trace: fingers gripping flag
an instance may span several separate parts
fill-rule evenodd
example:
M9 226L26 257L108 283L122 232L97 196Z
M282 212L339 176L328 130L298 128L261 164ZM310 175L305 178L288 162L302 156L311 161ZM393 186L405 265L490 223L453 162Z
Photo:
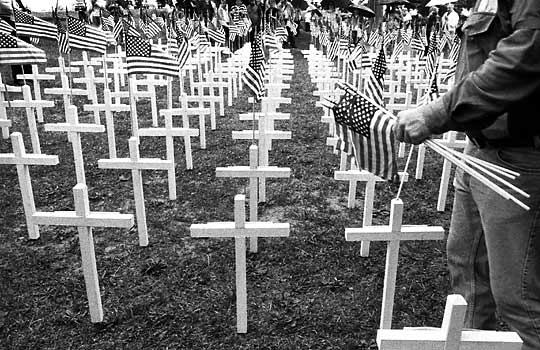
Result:
M359 93L349 86L346 86L346 91L338 103L334 106L333 111L336 123L340 125L344 125L350 128L355 157L360 168L371 172L375 175L388 180L394 180L397 173L395 142L393 127L395 123L394 119L378 106L363 95Z

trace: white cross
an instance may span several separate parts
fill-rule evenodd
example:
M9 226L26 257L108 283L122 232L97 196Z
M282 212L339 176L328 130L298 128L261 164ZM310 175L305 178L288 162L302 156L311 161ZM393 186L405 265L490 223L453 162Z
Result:
M23 205L25 213L27 228L30 240L39 238L39 227L33 223L32 216L35 212L35 206L32 185L29 168L30 165L57 165L59 161L57 156L53 156L38 154L27 154L24 146L22 134L18 132L13 132L11 138L13 154L0 154L0 164L9 164L16 165Z
M232 91L233 87L233 79L232 79L230 74L219 71L215 72L211 72L213 80L214 79L218 79L218 84L226 84L223 86L227 88L227 106L232 107L233 95ZM220 92L220 93L223 97L225 95ZM211 78L208 77L209 81ZM217 85L218 87L222 85Z
M117 157L116 154L116 149L115 134L113 112L131 112L131 106L123 104L112 104L111 93L110 89L104 89L104 104L96 104L84 105L83 108L86 111L97 111L97 113L102 111L105 113L107 134L108 138L109 158L113 159Z
M102 159L98 160L98 167L102 169L130 169L132 173L132 177L135 203L136 207L136 214L139 237L139 246L148 246L148 233L147 229L145 208L143 187L142 174L142 170L169 170L174 167L174 163L170 160L164 160L152 158L140 158L138 140L135 136L129 138L129 146L130 158Z
M85 176L84 163L81 141L81 133L97 133L104 132L105 128L103 125L79 123L77 108L74 106L69 106L66 118L67 119L66 123L46 124L44 126L45 131L56 132L67 132L70 141L72 145L74 160L77 183L80 184L86 184Z
M290 176L290 168L283 168L264 166L259 166L258 157L258 147L255 145L251 145L249 149L249 166L242 166L220 167L216 168L216 177L249 178L249 205L250 221L254 222L258 220L257 214L258 204L258 181L263 178L282 178ZM253 237L250 241L250 252L257 252L257 238Z
M38 101L42 100L41 94L41 90L40 81L55 80L55 76L50 74L40 74L39 72L38 65L32 65L32 73L28 74L21 74L17 75L17 79L27 79L32 80L34 89L34 96L35 96L34 100ZM35 108L37 115L37 119L40 123L44 121L43 111L43 107L38 106Z
M216 130L216 109L215 104L220 102L219 96L208 95L204 95L204 87L207 87L206 83L194 83L194 87L196 85L198 94L194 96L186 95L185 94L185 98L187 102L195 102L199 108L205 108L205 103L208 102L209 104L209 108L210 122L211 130Z
M355 166L351 166L353 169L346 171L334 171L334 180L349 181L348 208L354 208L356 196L357 182L365 182L364 201L363 220L362 227L372 226L373 210L373 205L375 193L375 186L376 182L384 182L387 181L365 170L360 170ZM362 241L361 246L360 254L363 258L369 256L370 241ZM399 172L400 181L401 180L405 182L408 181L408 173Z
M447 195L452 165L452 163L445 158L443 162L443 168L441 178L437 207L437 211L444 211L445 209ZM443 135L443 140L437 142L442 145L444 145L450 148L464 149L467 143L467 139L459 140L457 138L457 131L451 131Z
M199 127L200 145L201 149L206 149L206 140L205 119L205 115L209 114L210 112L208 108L194 107L188 107L188 94L182 94L179 98L180 104L180 108L164 109L160 110L160 115L165 116L169 115L174 116L182 116L182 124L183 128L189 128L189 116L199 116Z
M70 87L68 76L62 73L60 75L61 84L61 88L45 88L44 91L45 94L58 95L62 95L63 99L64 107L64 112L67 116L68 112L68 107L72 105L71 102L71 96L88 96L88 91L82 89L74 88Z
M171 200L176 200L176 180L174 162L175 158L174 153L174 137L183 137L184 139L185 152L186 156L186 165L187 169L192 169L191 137L200 135L198 129L173 127L172 114L165 114L165 128L145 128L139 129L139 136L162 137L166 137L166 148L167 160L173 161L173 166L168 170L169 196Z
M76 73L80 72L78 67L74 67L72 66L66 67L64 58L60 55L59 57L58 55L58 63L59 63L58 67L46 67L45 70L48 73L59 73L62 75L66 75L70 73Z
M419 350L423 349L436 350L520 350L522 347L522 341L517 333L512 332L473 330L463 330L463 327L467 304L462 295L448 295L444 315L441 328L407 328L402 330L380 329L377 333L377 343L379 350Z
M33 220L35 224L43 225L76 226L78 229L79 241L81 254L83 271L91 319L92 323L103 322L103 314L99 284L99 277L97 272L92 227L106 227L129 228L133 226L133 215L129 214L121 214L117 212L94 212L90 211L88 196L87 186L83 184L78 184L73 188L75 211L36 212L33 216Z
M74 78L72 82L79 84L84 84L88 93L88 98L93 104L97 104L99 101L97 95L97 91L96 87L99 82L108 86L109 78L105 77L101 78L95 76L94 67L89 65L85 70L85 77ZM100 124L100 114L98 110L94 110L94 120L95 124Z
M345 236L347 241L388 241L386 260L381 314L380 329L391 329L394 298L400 241L409 240L437 240L444 239L444 229L438 226L434 227L426 226L410 226L402 225L403 203L400 199L395 199L391 200L390 221L389 226L370 226L359 228L345 228Z
M207 87L208 86L213 94L213 88L218 88L218 97L220 98L219 105L220 110L218 114L222 117L225 116L225 98L224 89L229 87L229 83L222 81L220 77L218 76L212 70L205 74L206 80Z
M150 98L151 111L152 115L152 126L157 127L158 125L158 111L155 86L167 86L167 80L162 79L158 79L152 78L147 76L145 79L138 79L132 78L131 81L134 86L135 97L145 97ZM138 88L140 86L147 86L146 94L140 94L144 91L139 91Z
M12 125L10 120L8 119L7 108L9 105L9 101L13 100L11 95L10 97L10 93L22 93L22 87L17 86L13 86L7 85L2 82L2 78L0 73L0 127L2 130L2 136L5 140L9 138L9 128ZM8 100L8 103L4 103L6 102L4 95L5 94Z
M12 101L7 105L14 108L25 108L29 130L30 135L31 139L32 147L34 153L41 153L39 138L34 111L35 108L40 107L54 107L54 102L41 100L40 101L32 100L30 86L26 85L22 87L23 96L24 100L18 100Z
M234 201L234 222L213 222L205 224L193 224L190 228L191 236L198 238L206 237L217 238L226 238L231 237L235 238L236 272L236 285L237 333L247 333L247 298L246 275L246 243L245 239L249 237L285 237L289 236L290 224L266 222L246 222L245 217L245 195L236 195Z

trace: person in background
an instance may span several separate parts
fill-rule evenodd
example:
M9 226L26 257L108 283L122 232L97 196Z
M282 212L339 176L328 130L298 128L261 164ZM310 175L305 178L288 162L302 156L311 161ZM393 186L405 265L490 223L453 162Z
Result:
M260 27L262 14L262 9L260 5L255 1L257 0L250 0L250 2L248 6L247 7L247 12L248 16L251 21L252 30L250 32L249 37L250 41L254 40L256 33L260 31Z
M483 183L460 170L456 170L454 203L447 245L447 256L452 292L463 295L467 302L465 328L496 330L499 316L523 341L522 350L540 350L540 111L540 0L477 0L472 12L462 28L462 47L457 67L454 87L441 97L426 105L400 112L395 130L397 140L417 145L435 134L441 134L449 130L466 131L469 141L464 152L479 159L521 173L512 183L531 196L522 200L530 209L526 210L496 193Z
M451 3L447 5L446 22L446 26L445 30L446 30L452 34L454 34L455 33L458 26L460 20L460 16L459 15L456 11L454 7L454 4Z
M265 18L266 24L267 22L272 30L273 30L277 27L279 18L281 17L280 11L277 5L276 0L269 0L269 6L267 10L266 11Z
M310 32L312 30L310 30L311 28L310 27L312 15L312 11L305 11L304 16L304 29L306 32Z
M244 18L247 17L247 7L243 4L241 0L236 0L236 4L230 8L230 14L231 24L238 25L242 23ZM242 39L240 35L237 35L233 43L232 51L235 51L241 47Z
M438 32L440 24L439 22L438 9L436 6L434 6L430 8L429 14L427 18L426 37L427 42L428 44L426 48L426 55L431 40L431 36L432 32Z
M226 0L221 0L217 13L217 19L218 23L224 30L226 39L226 43L229 43L229 24L230 20Z
M282 8L282 14L286 29L288 33L288 38L286 43L283 43L283 46L286 47L295 48L295 41L294 36L292 30L293 21L294 17L294 8L290 0L285 0L285 1Z
M302 17L301 11L299 8L295 8L294 11L294 22L296 25L296 38L299 34L300 30L300 25Z

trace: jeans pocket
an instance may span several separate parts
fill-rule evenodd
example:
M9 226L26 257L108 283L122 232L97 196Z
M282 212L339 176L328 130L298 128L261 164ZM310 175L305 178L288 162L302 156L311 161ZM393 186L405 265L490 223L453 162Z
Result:
M503 166L515 171L538 175L540 175L540 150L528 148L505 148L497 150L497 159Z

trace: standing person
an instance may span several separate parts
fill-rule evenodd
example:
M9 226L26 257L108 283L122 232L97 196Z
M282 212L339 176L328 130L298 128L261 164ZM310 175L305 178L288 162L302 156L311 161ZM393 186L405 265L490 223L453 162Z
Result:
M292 27L294 12L294 8L290 0L285 0L282 9L283 21L284 19L286 29L288 33L288 36L287 43L284 43L284 47L286 47L288 43L289 48L295 48L295 41L294 36L292 31Z
M226 0L221 0L221 2L219 8L217 12L217 19L219 24L224 30L227 44L229 41L229 24L230 20Z
M464 37L454 87L442 97L427 105L399 113L396 134L397 140L417 144L434 134L440 134L448 130L466 131L471 140L465 149L465 153L521 173L513 184L531 195L523 202L531 208L527 211L503 198L469 175L460 171L456 172L454 205L447 246L448 264L453 292L462 294L467 301L466 328L495 329L497 325L496 311L512 330L516 331L523 341L522 350L540 350L540 119L538 110L540 97L540 0L478 0L470 16L463 26Z
M235 5L231 7L230 11L230 15L231 23L238 26L242 25L244 19L247 15L247 7L243 4L241 0L236 0ZM233 51L235 51L241 47L242 43L242 39L240 35L237 35L233 43Z
M454 34L455 33L459 23L460 19L460 18L459 14L455 11L454 4L451 3L447 5L447 10L448 8L446 19L446 27L445 29L452 34Z
M255 1L257 0L250 0L250 2L248 6L247 7L247 13L249 18L251 22L252 29L250 33L250 41L254 40L255 36L255 35L260 29L260 24L262 15L262 11L261 6Z
M438 9L435 5L434 6L430 8L430 10L429 14L427 18L426 35L427 45L425 53L427 54L427 53L429 46L431 40L432 32L438 32L440 24L439 22Z
M269 0L269 6L267 10L266 9L265 21L270 27L273 31L277 26L278 20L280 16L280 12L277 6L276 1L277 0Z

